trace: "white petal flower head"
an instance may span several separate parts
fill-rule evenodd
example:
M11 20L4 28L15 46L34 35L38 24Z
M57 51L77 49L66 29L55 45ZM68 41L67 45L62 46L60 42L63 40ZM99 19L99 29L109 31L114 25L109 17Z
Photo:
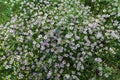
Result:
M48 38L46 34L44 37L44 39L47 39Z
M120 13L118 13L118 16L120 16Z
M19 56L15 57L18 59L16 60L20 60L21 57Z
M19 79L21 79L25 76L23 74L19 73Z
M65 74L64 79L64 80L68 79L67 80L71 77L70 76L69 74Z
M38 37L39 39L43 37L42 36L41 33Z
M107 78L110 76L106 73L104 76Z
M92 0L92 2L95 2L97 0Z
M49 71L47 75L47 78L50 78L52 75L52 71Z
M77 65L77 70L79 71L81 66L81 62L80 61Z
M103 37L102 33L100 32L99 31L96 35L97 40L98 39Z
M102 67L98 67L98 70L101 71L102 71Z
M66 38L70 38L74 35L71 33L67 34L65 36Z
M119 39L120 38L119 35L117 35L113 30L111 34L113 38Z
M95 61L99 63L103 61L102 60L101 58L95 58Z
M98 74L100 76L104 75L103 74L101 70Z

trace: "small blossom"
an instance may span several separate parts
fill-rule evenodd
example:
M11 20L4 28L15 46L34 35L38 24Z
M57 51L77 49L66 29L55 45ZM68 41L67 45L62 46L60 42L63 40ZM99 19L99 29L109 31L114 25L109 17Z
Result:
M25 76L23 74L19 73L19 79L21 79Z
M102 60L101 58L95 58L95 61L99 63L103 61Z

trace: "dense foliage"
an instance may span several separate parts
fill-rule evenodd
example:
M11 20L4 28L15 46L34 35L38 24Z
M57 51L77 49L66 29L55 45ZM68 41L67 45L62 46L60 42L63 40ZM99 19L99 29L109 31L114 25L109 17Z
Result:
M117 0L98 0L100 1L94 0L17 0L11 1L13 0L7 1L5 2L1 2L0 4L9 4L5 8L7 11L0 12L0 14L4 14L8 11L9 13L6 20L0 26L0 80L19 80L17 79L26 80L82 80L115 80L120 79L120 77L115 75L120 75L120 19L120 15L118 11L119 3ZM4 10L1 7L0 10Z

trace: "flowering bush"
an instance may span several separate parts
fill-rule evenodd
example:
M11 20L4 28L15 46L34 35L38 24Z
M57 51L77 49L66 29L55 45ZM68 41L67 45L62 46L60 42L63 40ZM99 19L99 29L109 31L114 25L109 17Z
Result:
M11 4L12 4L11 9L13 11L11 15L11 20L3 24L0 25L0 31L1 29L0 36L0 72L1 80L5 79L6 80L19 80L17 79L26 80L83 80L107 80L105 79L112 80L116 80L116 78L112 77L116 72L120 72L120 70L114 69L115 67L119 67L119 56L120 48L119 50L120 44L120 27L119 16L117 8L118 8L118 4L115 0L111 1L103 1L105 0L97 1L94 0L86 2L86 0L17 0L12 3L11 0ZM18 9L16 14L13 10L15 4L19 4Z

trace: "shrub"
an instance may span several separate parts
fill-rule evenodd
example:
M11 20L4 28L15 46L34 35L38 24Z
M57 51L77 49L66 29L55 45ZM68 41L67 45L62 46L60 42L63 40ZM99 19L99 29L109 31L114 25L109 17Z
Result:
M1 51L0 56L0 72L1 79L9 79L16 80L20 79L27 80L44 80L48 79L53 80L92 80L97 79L104 80L109 79L110 80L116 79L112 76L117 72L114 68L120 66L118 61L114 62L117 59L116 56L119 55L120 48L116 48L120 46L120 25L118 19L119 16L117 12L117 8L115 8L119 5L115 2L111 3L109 0L108 4L104 8L100 7L103 3L98 1L92 2L90 3L94 5L89 5L85 1L77 0L24 0L19 2L19 9L17 14L11 14L11 20L5 24L1 24L0 29L1 29L0 36L0 47ZM94 12L98 10L100 12Z

